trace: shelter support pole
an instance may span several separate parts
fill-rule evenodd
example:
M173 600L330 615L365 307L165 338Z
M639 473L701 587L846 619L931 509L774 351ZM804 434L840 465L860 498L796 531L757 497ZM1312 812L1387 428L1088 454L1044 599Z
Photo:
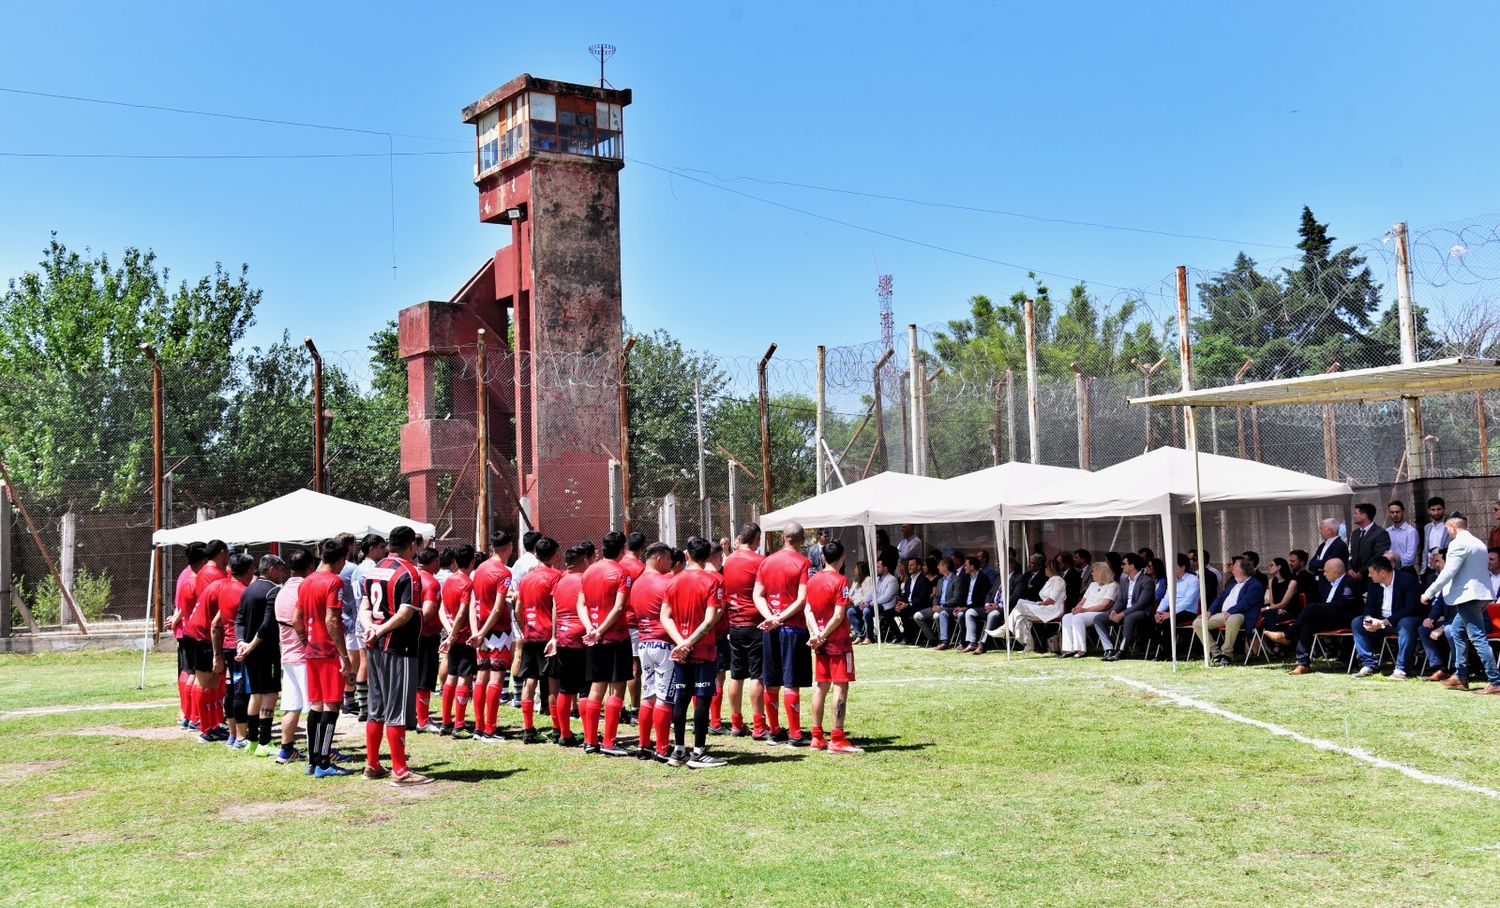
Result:
M814 438L815 458L815 494L820 495L825 492L825 457L824 453L825 415L826 357L826 346L818 345L816 349L817 362L816 381L816 409ZM700 416L700 433L701 431L701 414Z
M1024 305L1027 394L1027 407L1030 463L1040 464L1040 440L1038 431L1039 411L1037 392L1037 370L1034 301L1028 297Z
M997 551L995 561L1003 565L1001 572L1001 597L1000 606L1002 614L1002 625L1006 630L1006 657L1008 662L1012 657L1012 637L1009 631L1010 571L1009 546L1009 522L1003 518L996 521Z
M1175 525L1170 500L1164 516L1163 528L1164 550L1167 565L1166 578L1168 586L1167 597L1167 621L1172 625L1169 634L1172 671L1177 671L1177 639L1178 635L1176 627L1177 616L1175 607L1176 599ZM1200 594L1200 614L1202 609Z
M876 549L876 529L873 522L867 522L862 527L865 539L865 545L867 556L867 562L871 567L873 573L879 555ZM873 606L873 620L877 646L877 651L883 650L882 628L882 612L877 598Z
M1402 365L1414 364L1418 361L1416 345L1416 330L1411 289L1407 228L1406 222L1397 222L1393 229L1396 253L1398 325L1400 333L1400 356ZM1410 479L1424 479L1426 472L1426 455L1423 437L1420 397L1402 397L1403 413ZM1337 479L1332 472L1328 478Z
M1208 560L1205 556L1201 488L1201 469L1197 428L1197 407L1186 407L1186 442L1193 454L1195 542L1199 558L1200 590L1202 578L1209 569ZM1192 346L1189 321L1186 268L1180 265L1176 269L1179 334L1179 352L1182 392L1193 391ZM1173 518L1173 503L1169 494L1165 503L1164 518L1164 542ZM1207 621L1206 615L1207 609L1200 594L1200 616L1204 617L1205 637ZM1209 651L1205 644L1204 649L1205 668L1211 664ZM1175 623L1175 613L1170 617Z
M881 374L894 353L894 349L888 348L876 364L872 372L873 392L873 416L876 428L876 440L872 458L878 460L882 473L891 469L885 427L883 408L883 394Z
M758 367L759 407L759 419L761 450L762 494L762 514L772 511L772 483L770 467L768 393L766 370L769 361L776 349L776 344L772 343L760 361Z
M618 387L619 437L619 458L621 465L621 494L622 532L629 533L631 528L631 464L629 426L628 367L630 353L636 341L635 335L626 338L621 354L617 381Z

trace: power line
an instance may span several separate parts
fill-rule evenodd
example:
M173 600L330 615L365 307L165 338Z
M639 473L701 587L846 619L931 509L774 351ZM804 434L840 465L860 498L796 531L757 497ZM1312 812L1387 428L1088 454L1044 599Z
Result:
M73 153L0 151L0 157L29 159L170 160L276 160L370 158L447 156L471 154L466 151L355 152L341 153L155 153Z
M1046 216L1014 211L912 198L791 181L717 172L705 169L656 164L635 158L627 158L634 162L670 171L679 175L690 173L706 174L722 181L742 180L772 186L782 186L928 207L995 215L1046 223L1053 223L1171 237L1277 249L1296 249L1294 246L1167 231L1151 228Z

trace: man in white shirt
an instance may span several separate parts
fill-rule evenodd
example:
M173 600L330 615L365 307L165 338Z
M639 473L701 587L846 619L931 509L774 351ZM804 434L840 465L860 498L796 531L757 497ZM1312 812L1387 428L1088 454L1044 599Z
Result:
M876 623L877 638L882 640L890 636L896 607L900 596L900 585L895 575L890 572L885 561L876 561L876 581L874 599L876 610L873 619Z
M925 556L922 539L914 533L914 525L908 523L900 524L901 539L897 545L898 556L903 562L911 558L916 558L920 561Z
M1490 547L1488 551L1488 559L1487 564L1489 572L1489 582L1492 594L1492 601L1500 602L1500 548Z
M1447 547L1450 538L1445 525L1446 515L1446 507L1444 499L1434 495L1427 501L1427 511L1430 519L1422 532L1422 563L1427 563L1433 552Z
M1404 503L1398 500L1393 500L1387 504L1387 515L1390 522L1386 529L1390 540L1390 549L1396 553L1400 559L1398 567L1409 569L1412 573L1416 573L1417 556L1419 544L1419 534L1415 526L1406 521Z
M1200 587L1197 575L1189 571L1190 559L1184 554L1179 553L1176 557L1176 582L1175 586L1176 602L1174 610L1171 600L1165 599L1158 605L1154 615L1153 644L1157 651L1155 661L1165 661L1171 658L1171 638L1174 622L1169 617L1169 609L1180 623L1182 615L1196 616L1199 607Z
M1432 582L1420 600L1429 605L1438 594L1457 610L1450 633L1454 648L1455 675L1443 682L1445 687L1468 691L1468 658L1465 644L1472 646L1482 663L1488 683L1479 693L1500 696L1500 673L1486 637L1489 622L1486 610L1494 595L1490 583L1490 565L1485 560L1487 550L1483 542L1468 531L1466 519L1457 513L1447 518L1444 531L1450 536L1444 568Z

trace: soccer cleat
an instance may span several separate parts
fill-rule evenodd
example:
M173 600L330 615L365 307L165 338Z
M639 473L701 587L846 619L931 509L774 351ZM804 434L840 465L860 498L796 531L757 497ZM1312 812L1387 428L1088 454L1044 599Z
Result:
M204 744L209 744L216 743L216 738L209 733L200 733L196 739L197 743Z
M680 746L674 748L671 752L666 761L669 766L676 767L684 766L688 762L689 756L686 748Z
M584 755L598 755L602 753L602 748L596 744L585 744L583 749Z
M796 737L789 737L784 745L793 749L808 747L810 742L807 736L800 735Z
M276 756L276 762L283 765L304 759L304 755L295 747L287 747L283 746L278 752Z
M199 724L195 721L190 720L185 723L183 727L191 731L199 731Z
M863 749L856 746L846 740L832 740L828 746L828 752L834 754L857 754L864 753Z
M247 755L256 755L258 752L259 746L256 741L247 741L245 748Z
M670 763L670 751L666 752L659 751L652 751L652 758L656 761L662 763Z
M629 751L616 745L611 747L600 747L596 749L596 753L611 757L626 757L630 755Z
M543 736L534 728L524 730L521 741L525 745L531 745L543 743Z
M749 735L753 741L760 742L765 742L769 740L770 736L769 732L762 731L760 732L753 732Z
M700 749L695 751L688 757L686 765L690 768L717 768L727 765L727 761L708 753L706 749Z
M638 747L635 752L635 756L642 761L650 761L656 757L656 753L653 747Z
M343 767L330 765L329 767L317 769L314 773L314 778L320 778L339 777L352 775L353 771Z
M453 732L452 737L456 740L472 740L474 735L467 727L459 727Z
M709 729L709 734L719 736L723 736L731 734L731 730L727 727L721 724L722 725L711 725Z
M346 758L339 749L335 748L330 751L329 758L331 762L342 762L346 760Z
M404 773L395 775L390 778L388 784L398 788L410 787L428 784L434 780L430 777L426 776L410 771Z
M387 778L391 773L382 766L367 766L362 771L363 778L367 780L381 780Z
M471 733L470 738L477 741L488 741L491 737L488 733L481 730L476 730Z
M268 757L272 756L275 749L271 744L260 745L257 756Z
M812 750L819 751L828 750L828 744L827 739L815 735L811 740L810 746Z
M214 741L226 741L229 737L229 733L225 727L221 726L211 730L207 733Z
M731 729L730 734L733 737L748 737L753 735L748 727L742 725Z
M440 736L450 737L454 735L455 727L451 724L446 724L441 726L441 728L439 732Z
M310 776L314 776L319 768L310 761L305 769L304 774Z
M566 748L572 748L581 746L581 739L576 736L562 737L556 742L558 746Z
M780 729L770 734L765 740L772 745L786 745L789 741L789 732L785 729Z
M182 729L187 729L191 727L192 723L185 718L180 718L178 721L178 727Z
M477 728L476 723L472 722L467 722L463 727L472 735L476 732Z
M512 692L508 689L503 689L500 694L500 703L510 703L512 699Z

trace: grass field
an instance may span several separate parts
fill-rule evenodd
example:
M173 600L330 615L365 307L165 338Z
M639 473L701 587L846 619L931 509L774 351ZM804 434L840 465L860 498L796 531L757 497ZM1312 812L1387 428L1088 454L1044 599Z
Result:
M355 778L314 781L297 769L195 743L167 726L175 715L175 662L153 656L147 690L138 692L139 655L0 656L0 904L73 903L194 904L451 904L482 899L494 904L991 905L1496 904L1500 902L1500 799L1464 787L1499 788L1498 702L1418 682L1356 681L1337 670L1293 679L1278 667L1218 669L1025 657L972 657L903 648L863 648L849 727L870 752L857 758L773 748L738 739L720 748L732 765L708 772L583 756L579 751L412 736L413 764L440 779L423 789L399 790ZM1428 781L1163 697L1175 693L1428 774ZM19 708L154 701L173 706L15 715Z

